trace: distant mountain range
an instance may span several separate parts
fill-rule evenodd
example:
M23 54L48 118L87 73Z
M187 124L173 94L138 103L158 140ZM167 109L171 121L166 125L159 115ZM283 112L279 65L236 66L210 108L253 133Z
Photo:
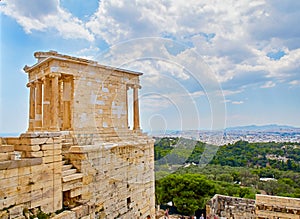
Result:
M235 131L248 131L274 132L292 132L297 131L295 132L300 132L300 128L286 125L268 124L270 125L260 125L262 126L254 125L243 126L229 127L223 130L226 132ZM196 130L165 130L159 131L161 130L153 131L149 132L151 131L143 130L153 136L164 135L170 135L170 134L174 135L179 134L183 132L198 131ZM0 133L0 137L16 137L20 135L20 133ZM221 130L209 130L212 131L223 131ZM206 130L204 131L209 131L207 130Z
M300 131L300 128L295 127L291 126L283 125L271 124L269 125L263 125L259 126L255 125L242 126L232 127L226 128L225 131L291 131L295 130Z
M240 131L245 132L300 132L300 128L286 125L268 124L270 125L260 125L262 126L257 125L239 126L233 127L229 127L224 129L225 132L236 132ZM164 130L162 131L158 130L156 131L148 132L149 134L154 136L163 135L174 135L184 133L203 131L213 131L211 132L218 131L224 131L222 130Z

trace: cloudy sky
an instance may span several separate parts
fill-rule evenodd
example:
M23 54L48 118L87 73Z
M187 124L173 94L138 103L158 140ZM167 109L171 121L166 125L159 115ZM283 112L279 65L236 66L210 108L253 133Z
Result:
M230 0L178 0L174 1L166 0L143 0L139 1L105 0L101 1L87 0L1 0L0 4L1 22L1 79L0 132L23 132L27 129L28 103L27 75L21 70L26 65L33 65L35 61L33 55L34 51L43 51L54 50L60 53L96 60L100 63L143 72L141 80L142 89L140 91L141 123L143 130L172 129L212 129L243 125L282 124L300 127L300 30L299 26L300 16L300 1L290 0L246 0L242 1Z

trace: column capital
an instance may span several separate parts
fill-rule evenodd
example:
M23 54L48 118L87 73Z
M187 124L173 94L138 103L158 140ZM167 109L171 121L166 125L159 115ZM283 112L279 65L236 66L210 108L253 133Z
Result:
M42 79L39 79L34 82L34 83L38 84L42 84L43 83Z
M141 89L141 86L138 84L126 84L127 90L130 88L134 89L139 88L137 89Z
M44 76L39 79L44 83L46 79L46 76Z
M74 76L73 75L65 74L62 76L63 79L67 81L72 80Z
M29 66L25 65L23 68L23 69L27 74L27 71L31 68Z
M49 74L49 77L52 78L58 77L59 79L61 76L61 74L59 73L53 73L53 72Z
M33 82L28 82L26 85L26 87L34 87L35 85L36 84L32 81Z
M132 86L134 87L132 88L137 89L141 89L141 85L137 84L136 84Z

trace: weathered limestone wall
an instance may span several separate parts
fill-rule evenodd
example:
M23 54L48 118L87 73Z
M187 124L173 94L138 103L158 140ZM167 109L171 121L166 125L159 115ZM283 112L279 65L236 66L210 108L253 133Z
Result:
M263 219L272 218L282 218L299 219L300 217L300 199L298 198L293 198L274 196L263 195L257 194L256 197L256 212L257 218Z
M216 215L218 219L219 218L226 218L243 219L247 218L248 219L252 219L256 218L255 213L255 200L226 196L216 194L208 203L206 206L206 213L208 218L215 218Z
M209 218L233 218L237 219L248 218L267 219L274 218L279 218L300 219L300 198L294 198L275 196L256 194L256 200L239 198L219 195L217 194L210 200L206 206L206 213Z
M44 212L54 212L62 208L61 177L62 172L61 151L61 139L59 133L43 133L42 135L34 134L24 134L17 138L3 138L0 147L1 153L9 148L11 156L7 160L0 160L0 218L25 218L23 212L27 209L38 209ZM15 154L22 155L16 157Z
M83 177L82 200L89 200L95 204L95 218L146 218L148 215L155 216L154 201L154 177L153 173L154 169L153 163L154 159L153 154L153 141L140 135L135 137L136 142L102 143L92 145L74 146L70 148L70 159L73 165L77 167L84 175Z
M74 119L73 130L80 131L89 131L94 130L101 131L105 129L121 130L128 129L128 124L127 117L128 119L127 108L127 86L125 82L137 83L132 79L130 79L128 74L121 74L115 75L102 69L91 67L83 70L82 74L86 76L74 81L75 92L74 95L74 108L73 117ZM70 68L74 68L72 65Z

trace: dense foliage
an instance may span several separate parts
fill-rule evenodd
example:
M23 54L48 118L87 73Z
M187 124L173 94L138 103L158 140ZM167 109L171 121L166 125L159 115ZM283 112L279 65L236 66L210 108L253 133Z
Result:
M187 168L182 168L177 171L178 174L194 173L198 173L206 176L208 180L223 182L236 185L242 188L252 188L264 193L271 195L287 196L291 197L300 198L300 174L292 171L282 171L275 169L269 168L260 168L260 169L241 167L234 167L215 165L208 165L202 168L198 166L191 166ZM230 190L229 192L222 192L218 194L242 197L238 194L230 194ZM262 181L263 178L270 178L274 180ZM254 198L254 195L247 195L246 198Z
M244 141L239 141L233 144L230 144L218 147L210 145L209 146L202 142L189 140L188 145L193 145L192 149L186 147L186 139L178 138L162 138L156 139L155 148L155 160L161 159L167 155L175 152L177 157L185 158L185 162L190 163L192 162L198 164L204 151L208 148L216 148L216 154L210 162L210 164L215 164L224 166L243 167L271 167L280 170L291 170L296 172L300 172L300 145L296 143L277 143L273 142L261 143L251 143ZM167 162L172 163L172 160Z
M155 160L158 160L166 156L174 147L177 143L179 138L157 138L155 144L155 150L154 152Z
M211 196L215 194L215 186L208 180L204 177L198 174L171 174L156 183L156 189L157 199L156 199L158 203L166 203L171 201L177 208L179 212L186 214L192 214L199 208L204 208L206 202Z
M179 211L186 214L191 214L198 209L203 209L206 202L215 194L220 194L254 199L256 193L263 193L271 195L287 196L300 198L300 145L295 143L249 143L244 141L240 141L220 147L207 145L201 142L178 138L163 138L157 140L155 146L155 155L156 165L166 168L156 168L156 199L158 204L166 203L172 201ZM205 160L205 157L209 151L215 156ZM170 173L176 170L176 173L170 174ZM202 163L203 160L208 163ZM186 165L193 163L195 165ZM176 169L172 168L176 165Z
M299 172L300 170L300 145L293 143L277 143L273 142L263 143L251 143L244 141L238 141L238 142L220 147L215 157L211 162L212 164L216 164L240 167L265 167L270 166L273 168L281 170L291 170Z
M244 197L253 198L255 193L254 189L248 188L243 188L237 185L232 184L224 182L216 182L208 179L204 176L199 174L171 174L161 179L156 182L156 200L158 204L172 202L174 206L176 206L178 211L184 214L189 215L194 214L197 209L204 209L207 202L215 193L240 197Z

